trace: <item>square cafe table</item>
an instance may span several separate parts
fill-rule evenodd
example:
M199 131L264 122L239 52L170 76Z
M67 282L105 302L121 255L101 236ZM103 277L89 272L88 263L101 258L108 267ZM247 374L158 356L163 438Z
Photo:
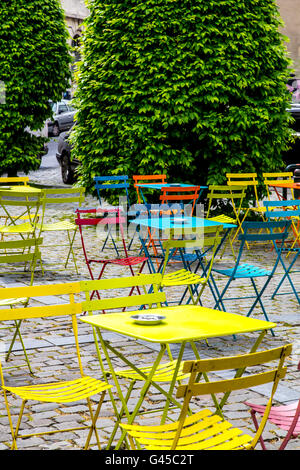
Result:
M180 408L180 404L172 397L177 375L186 344L190 343L196 359L200 359L198 351L195 345L196 341L206 340L208 338L240 334L252 332L261 332L251 348L251 352L255 352L269 329L276 327L275 323L264 321L200 306L188 305L157 308L142 311L166 317L159 325L145 325L137 324L131 317L136 311L118 313L90 315L81 317L80 320L89 324L96 329L101 347L106 360L129 424L133 422L139 411L150 385L155 386L167 399L162 418L162 423L166 419L170 401ZM112 346L109 341L104 340L101 333L103 329L150 343L160 344L160 349L147 376L140 371L137 364L132 362L134 358L130 361L128 354L122 354L119 349ZM113 366L109 352L112 352L134 371L140 374L145 381L132 413L130 414ZM180 347L173 378L167 393L156 383L152 379L169 344L180 343ZM222 409L229 395L227 392L219 404L215 403L218 409ZM119 439L116 449L121 446L126 434L125 430ZM106 377L100 353L99 360L102 371ZM243 370L236 371L236 376L242 376Z

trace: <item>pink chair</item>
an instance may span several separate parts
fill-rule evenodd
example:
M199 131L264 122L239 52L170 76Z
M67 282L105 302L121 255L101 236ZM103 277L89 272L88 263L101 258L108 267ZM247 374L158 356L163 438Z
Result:
M271 407L270 413L268 419L272 423L276 425L281 429L287 431L287 434L278 450L284 450L288 442L292 436L296 437L296 436L300 435L300 399L299 401L288 405L276 406ZM262 415L264 414L265 406L253 404L248 402L244 403L251 408L251 416L256 429L257 430L259 426L256 416L256 413ZM260 442L263 450L266 450L266 447L262 435L260 438ZM298 370L300 370L300 360L298 366Z

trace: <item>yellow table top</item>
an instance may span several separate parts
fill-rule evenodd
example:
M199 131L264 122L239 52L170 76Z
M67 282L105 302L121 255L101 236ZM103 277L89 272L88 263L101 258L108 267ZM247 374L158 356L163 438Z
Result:
M156 343L175 343L188 341L205 339L211 337L224 336L249 332L266 330L276 327L275 323L260 320L244 316L198 306L190 305L184 305L180 306L157 308L149 310L143 310L120 313L112 313L92 315L88 315L80 318L81 321L100 328L143 340ZM131 316L137 314L145 314L162 315L166 317L160 324L154 325L142 325L135 323Z
M41 189L39 188L27 185L5 185L1 186L0 184L0 191L5 191L8 195L8 193L17 192L21 192L40 193L41 191Z

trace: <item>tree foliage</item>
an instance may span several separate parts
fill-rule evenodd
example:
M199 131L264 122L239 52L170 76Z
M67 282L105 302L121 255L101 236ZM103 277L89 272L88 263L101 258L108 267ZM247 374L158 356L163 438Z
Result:
M0 11L0 79L5 87L5 97L0 105L0 174L5 172L14 173L21 170L27 172L38 167L41 161L37 158L43 147L44 139L31 134L26 129L34 131L42 128L47 118L51 116L50 99L56 101L61 98L63 91L69 86L70 72L69 64L71 58L67 42L68 34L64 18L64 12L61 7L59 0L10 0L1 2Z
M286 110L289 100L286 84L290 65L284 44L284 38L279 31L281 20L274 0L118 0L93 0L90 4L91 14L86 22L83 44L83 58L79 68L76 99L78 112L76 129L73 134L74 154L82 163L80 171L82 184L91 188L93 176L111 174L140 174L167 173L169 181L184 181L192 183L224 183L226 172L275 171L282 166L282 152L287 148L290 137L289 118Z

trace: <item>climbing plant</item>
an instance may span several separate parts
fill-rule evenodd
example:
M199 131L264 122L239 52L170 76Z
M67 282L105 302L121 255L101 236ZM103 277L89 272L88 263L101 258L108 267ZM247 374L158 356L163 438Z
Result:
M226 172L259 172L277 170L282 166L282 152L287 149L290 140L289 117L286 111L290 98L286 85L291 65L284 46L285 37L280 33L281 19L274 0L144 0L140 2L133 0L113 1L92 0L89 5L92 14L86 20L82 52L83 56L78 73L78 86L76 97L78 111L76 128L73 133L74 154L82 163L79 171L82 184L91 189L93 175L166 173L169 180L196 183L224 183Z
M10 0L1 3L0 10L0 79L2 87L2 98L0 102L0 173L16 174L19 170L27 172L38 167L40 163L39 155L42 151L45 139L31 132L43 128L46 119L51 116L51 108L49 100L58 101L61 97L63 92L69 87L71 58L67 42L68 34L64 18L64 13L59 0Z

